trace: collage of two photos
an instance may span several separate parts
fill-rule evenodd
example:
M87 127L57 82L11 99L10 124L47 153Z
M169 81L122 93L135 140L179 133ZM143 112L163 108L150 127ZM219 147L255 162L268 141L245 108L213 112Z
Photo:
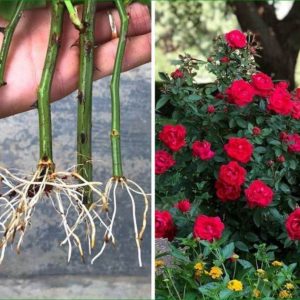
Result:
M300 3L296 1L140 1L64 0L0 0L0 121L2 130L0 156L0 299L157 299L161 300L284 299L300 299L300 271L299 267L300 213L299 165L300 142L300 92L299 31Z

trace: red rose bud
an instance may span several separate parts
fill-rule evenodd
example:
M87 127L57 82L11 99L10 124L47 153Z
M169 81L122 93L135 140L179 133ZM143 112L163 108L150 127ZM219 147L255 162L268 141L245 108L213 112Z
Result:
M215 152L211 150L211 144L208 142L204 140L205 141L195 141L192 146L193 156L198 157L203 160L208 160L214 157L215 153Z
M252 132L253 135L255 136L259 136L261 133L261 129L258 127L253 127Z
M250 208L259 207L266 207L272 202L273 198L273 190L262 181L260 180L254 180L250 185L245 191L245 195L247 200L247 202Z
M286 81L281 81L277 83L275 87L278 88L284 89L288 89L289 85L290 84Z
M253 87L247 82L242 79L238 80L236 80L227 88L225 92L228 98L228 102L240 106L245 106L253 101L253 97L255 96L255 91Z
M207 60L209 62L213 62L214 58L213 60L213 57L208 57Z
M288 235L291 240L300 240L300 208L298 208L294 210L288 217L285 224Z
M298 100L300 100L300 88L297 88L295 91L295 95Z
M221 63L226 63L230 62L230 59L229 58L225 56L226 57L222 57L220 60Z
M277 157L277 161L281 163L285 162L285 157L282 155L281 155Z
M224 183L231 186L240 186L245 183L245 178L247 173L245 169L239 165L236 161L232 161L227 164L221 166L219 172L218 179Z
M242 48L246 47L247 43L245 34L238 30L233 30L225 34L225 39L229 47L234 48L232 49Z
M168 238L169 241L172 241L174 238L176 230L176 228L174 224L172 216L169 211L162 211L156 210L155 213L155 238Z
M250 161L253 151L253 145L245 138L229 138L229 139L228 143L224 145L224 149L228 157L243 163L247 163Z
M268 110L274 111L275 112L281 115L289 115L292 109L293 105L292 101L291 100L291 96L287 90L277 86L273 92L271 94L268 100L268 104L267 106Z
M224 230L225 227L223 223L219 217L210 217L205 215L201 215L197 217L195 221L193 233L195 238L199 238L203 240L206 240L211 242L215 239L220 239Z
M174 79L183 78L184 76L184 74L181 70L177 69L175 71L171 73L171 77Z
M189 200L187 199L183 199L185 200L182 200L175 204L175 207L179 209L180 211L184 213L190 211L191 207L191 204Z
M215 107L212 105L208 105L207 112L210 113L214 113L215 111Z
M292 115L291 113L292 118L297 119L295 120L299 120L300 118L300 101L293 101L292 104Z
M238 255L235 253L233 253L231 257L228 259L232 262L236 262L239 258L239 255Z
M155 153L155 173L156 175L163 174L175 164L175 161L172 156L167 152L163 150L160 150Z
M228 112L228 107L224 107L223 111L226 113Z
M252 74L251 81L251 85L254 87L256 94L262 97L266 97L270 95L271 91L274 89L274 85L271 78L267 75L261 72L260 72L253 75Z
M221 99L220 100L224 99L224 94L223 94L219 92L215 95L216 100L217 99Z
M184 126L182 125L165 125L159 134L159 139L169 148L173 151L175 152L180 150L180 149L186 145L185 139L186 137L186 130Z
M281 140L286 142L288 140L288 136L290 136L285 132L281 132L280 134L280 138Z

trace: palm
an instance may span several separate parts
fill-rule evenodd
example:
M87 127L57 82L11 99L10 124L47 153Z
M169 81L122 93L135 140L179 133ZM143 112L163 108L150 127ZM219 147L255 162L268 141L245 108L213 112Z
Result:
M27 110L35 104L37 96L37 90L42 71L47 49L50 25L50 9L41 9L23 12L24 13L16 29L8 57L5 75L5 80L8 84L0 88L0 117L6 116ZM78 32L70 22L66 14L64 22L64 29L53 81L52 85L51 98L55 100L59 99L69 94L77 88L79 73L79 49L77 46ZM139 4L134 4L129 7L130 20L129 35L124 61L123 70L127 70L147 62L150 60L151 47L150 42L150 16L147 8ZM95 50L95 71L94 78L98 79L111 74L114 62L114 57L118 39L111 40L111 30L108 22L107 9L96 12L96 26L95 41L98 46ZM112 11L117 26L119 29L119 19L115 10ZM0 26L4 26L4 21L0 19ZM1 36L0 44L3 41Z

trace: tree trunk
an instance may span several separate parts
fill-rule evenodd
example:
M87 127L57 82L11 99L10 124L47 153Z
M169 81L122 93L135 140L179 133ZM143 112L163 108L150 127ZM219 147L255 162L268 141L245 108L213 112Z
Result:
M257 57L256 61L259 65L262 71L268 74L271 74L275 80L289 80L291 90L295 87L295 69L300 46L300 3L295 1L288 15L282 20L277 20L274 6L264 1L260 1L258 2L231 2L230 5L232 6L241 27L245 31L249 30L256 34L258 40L261 44L263 48L262 52L260 53L262 57Z

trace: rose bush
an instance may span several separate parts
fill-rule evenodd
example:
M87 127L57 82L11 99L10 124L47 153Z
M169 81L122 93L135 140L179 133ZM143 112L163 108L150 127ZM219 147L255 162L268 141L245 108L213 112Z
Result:
M159 210L169 210L176 230L173 242L170 246L170 255L188 265L187 269L199 260L211 267L221 267L223 274L222 288L215 282L209 282L209 270L196 280L193 275L180 283L190 286L191 299L198 299L199 294L208 295L201 290L202 284L211 284L210 288L218 290L213 299L226 299L230 297L249 299L259 294L261 298L274 299L298 294L297 290L263 287L259 283L250 287L243 276L247 267L257 269L255 253L259 247L265 247L269 262L275 257L299 278L300 250L298 245L300 238L300 213L299 209L300 195L300 165L299 161L300 145L300 88L290 92L287 81L276 82L269 76L258 70L253 57L258 52L259 48L251 33L246 34L235 30L216 38L214 51L207 61L202 61L187 55L179 57L177 72L180 76L160 74L164 84L161 97L157 103L157 111L164 111L164 106L168 106L166 118L160 114L156 119L157 140L156 145L158 153L163 150L170 155L174 163L156 176L156 205ZM196 83L197 71L204 66L217 77L213 83L202 85ZM228 251L237 255L240 269L229 264L223 252ZM175 205L182 199L188 199L191 205L184 214ZM270 268L271 277L275 278L279 273ZM214 258L209 255L216 250ZM174 286L182 290L175 281ZM156 165L160 164L160 160L156 160Z

